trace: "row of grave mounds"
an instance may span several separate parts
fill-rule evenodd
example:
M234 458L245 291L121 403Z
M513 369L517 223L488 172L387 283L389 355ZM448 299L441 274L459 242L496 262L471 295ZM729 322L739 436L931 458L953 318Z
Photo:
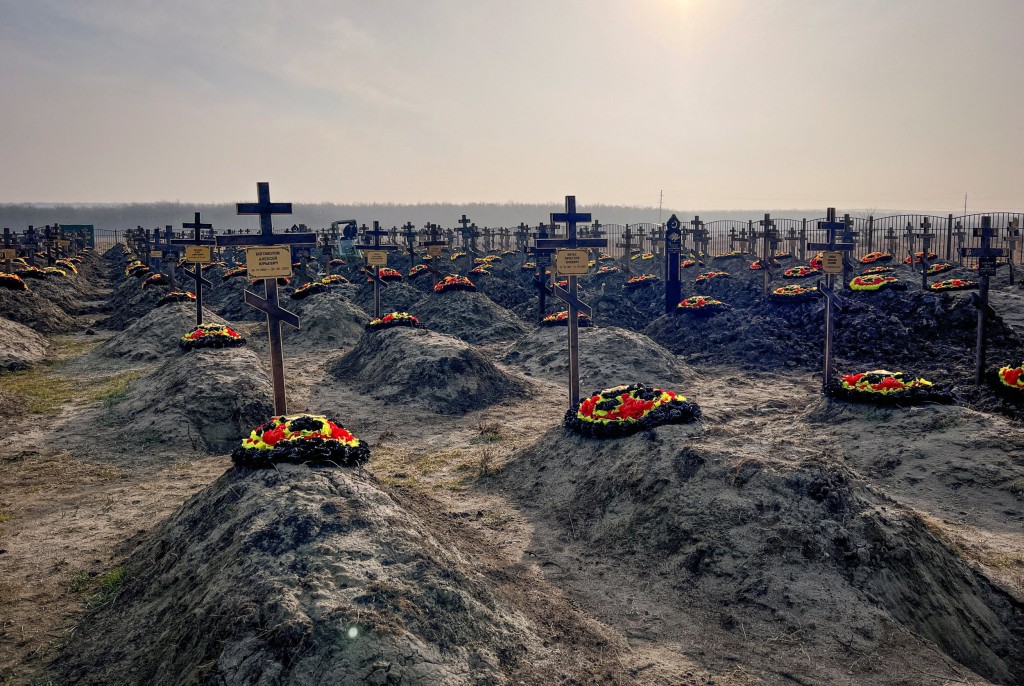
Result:
M410 405L439 414L465 414L529 392L529 386L520 379L501 370L474 347L459 338L429 330L406 327L395 327L364 333L352 350L329 366L329 373L336 379L355 388L380 403Z
M43 334L64 334L75 330L77 325L73 317L61 307L43 295L29 283L29 291L17 291L0 288L0 317L19 323Z
M700 425L667 426L615 441L586 440L559 427L512 456L490 481L494 488L512 496L526 511L536 531L533 546L537 556L550 557L557 569L602 569L602 583L643 590L650 599L657 598L663 618L644 628L658 634L660 621L673 624L663 629L680 635L680 641L714 645L726 653L741 651L745 666L762 672L795 674L800 683L914 684L920 673L963 676L935 657L936 646L948 661L953 660L997 684L1024 684L1024 605L1011 594L973 569L946 539L937 535L916 514L881 495L837 459L781 453L777 457L705 447ZM833 656L837 645L848 646L851 654L873 657L859 662L851 682L849 659L808 662L805 656ZM630 609L626 596L595 609L599 620L612 622ZM768 650L749 642L746 637L799 635L799 641L773 641ZM692 641L684 639L688 617L719 618L703 622Z
M160 361L166 357L183 353L178 344L182 337L196 326L196 304L192 302L176 302L157 307L153 307L102 343L89 354L102 358L141 363ZM225 320L204 307L203 319L205 323L226 324Z
M266 684L441 684L455 686L516 684L515 674L552 655L544 632L446 538L436 535L435 515L426 507L398 499L366 472L282 464L275 470L232 469L189 501L153 533L145 535L124 564L126 579L115 600L88 614L49 669L54 682L82 684ZM555 625L565 628L572 620L562 617Z

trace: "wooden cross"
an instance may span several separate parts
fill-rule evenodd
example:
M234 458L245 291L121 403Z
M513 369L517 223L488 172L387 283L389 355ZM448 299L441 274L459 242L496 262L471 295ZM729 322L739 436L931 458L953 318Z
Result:
M645 231L643 227L640 227L637 232L637 247L640 252L643 253L644 249Z
M799 240L794 226L791 226L786 237L789 253L795 257L797 252L796 246Z
M193 263L193 270L189 271L187 264L183 268L183 273L185 277L194 281L195 285L194 290L196 297L197 314L196 318L197 326L203 325L203 298L204 286L212 288L212 283L203 277L202 273L203 263ZM193 223L183 223L183 228L193 230L193 238L175 239L170 240L172 245L214 246L216 242L214 238L206 239L202 238L202 230L207 229L212 230L212 224L202 223L200 212L195 212Z
M651 241L652 252L659 255L663 253L663 243L665 235L665 226L658 226L651 229L650 239Z
M568 279L568 289L563 289L556 284L553 288L554 295L568 305L569 388L569 406L571 410L577 407L580 400L578 360L579 349L578 336L578 312L582 311L592 317L592 309L578 298L578 276L569 274ZM566 196L564 213L555 213L550 216L552 225L563 222L567 228L567 238L537 239L537 249L555 250L559 249L600 248L607 246L607 240L600 238L577 238L577 224L591 222L591 213L577 213L576 208L575 196Z
M915 236L913 224L908 221L904 230L904 236L907 240L908 246L908 252L913 256L915 245ZM913 257L911 263L911 269L917 269Z
M275 413L280 416L287 414L281 323L285 322L297 329L299 328L299 317L280 306L277 278L264 278L265 297L261 298L254 292L245 289L244 295L246 303L266 314L270 347L272 380L273 384ZM269 182L257 182L258 201L254 203L236 203L236 214L259 215L260 232L254 235L216 236L217 245L237 246L315 245L316 238L314 233L300 233L274 234L272 218L274 214L292 214L292 203L274 203L270 202Z
M887 248L887 252L891 255L896 256L896 244L898 240L895 229L891 224L887 230L885 237Z
M623 242L615 244L615 247L624 249L624 256L622 260L623 268L626 274L631 274L631 269L630 264L632 253L632 241L633 235L630 226L627 224L624 232L622 236Z
M823 382L822 389L826 389L832 377L833 365L833 315L834 301L838 300L833 288L833 274L826 274L824 287L819 279L818 288L826 296ZM818 228L827 231L828 243L811 243L806 246L810 251L835 251L850 252L855 248L855 244L838 241L837 233L847 229L847 221L837 221L835 208L828 208L826 221L818 223Z
M363 236L364 241L372 240L372 243L364 242L364 244L355 246L357 250L363 251L367 264L362 267L373 283L374 295L374 318L381 318L381 300L380 289L389 285L379 277L379 265L369 265L370 259L365 253L369 251L377 252L381 251L388 252L399 249L394 245L381 245L380 238L388 233L380 228L378 221L373 221L373 230L364 231Z
M8 227L3 227L3 248L5 252L5 270L8 272L13 272L12 261L12 254L16 254L15 244L12 239L12 235Z
M771 276L771 267L777 242L776 225L767 212L762 220L758 222L761 228L762 246L761 264L763 273L763 292L767 294L769 289Z
M542 246L541 241L549 239L548 227L544 223L540 223L534 236L534 246L528 249L528 253L534 258L535 268L533 283L538 292L538 321L542 320L547 312L546 298L551 292L550 283L552 279L547 276L548 268L551 264L551 255L554 250Z
M477 245L477 240L480 235L480 231L474 222L469 228L468 233L469 234L464 233L464 243L468 234L469 243L467 247L466 245L468 251L471 256L475 256L479 253Z
M407 243L407 253L409 258L410 266L411 267L416 263L416 255L415 251L417 236L414 225L410 222L407 222L403 227L403 236Z
M51 229L50 225L46 225L44 231L44 244L46 248L47 262L51 265L55 262L56 258L54 254L55 246L55 238Z
M682 238L681 223L674 213L668 221L664 231L666 288L665 303L666 314L671 314L676 308L681 300L680 265L680 253L682 249Z
M931 229L932 225L928 217L925 217L919 225L923 233L915 233L913 237L920 239L922 248L922 255L920 260L922 277L922 290L928 290L927 272L930 266L930 261L928 257L933 236ZM911 265L912 269L916 268L915 264L916 259L912 250L910 254Z
M489 227L485 227L482 234L484 241L484 250L489 253L492 249L493 242L492 241L494 233Z
M433 259L427 262L428 268L433 277L435 286L444 275L437 269L436 264L440 256L440 249L447 245L447 241L443 238L443 233L438 225L433 223L426 224L426 234L427 240L421 243L422 246L427 248ZM433 246L436 250L436 254L431 249Z
M957 240L957 248L956 252L958 264L962 266L963 264L963 251L965 240L966 232L961 221L956 221L955 230L953 233Z
M981 246L976 248L965 248L961 250L963 256L978 258L978 271L980 280L977 304L978 312L976 346L975 384L982 384L986 359L987 318L991 311L989 300L990 277L996 274L996 261L998 257L1007 257L1007 249L991 247L991 239L995 235L990 216L982 216L982 229L973 231L975 235L981 237Z
M33 225L30 225L25 233L22 237L22 241L23 249L27 255L27 261L29 265L36 266L36 261L35 256L38 251L39 244L38 235Z
M519 252L526 252L529 238L529 228L526 224L521 222L515 231L515 235L517 250Z
M689 232L693 235L695 247L699 256L707 253L708 249L708 233L704 226L705 223L700 219L699 215L695 215L694 219L689 224L694 228Z

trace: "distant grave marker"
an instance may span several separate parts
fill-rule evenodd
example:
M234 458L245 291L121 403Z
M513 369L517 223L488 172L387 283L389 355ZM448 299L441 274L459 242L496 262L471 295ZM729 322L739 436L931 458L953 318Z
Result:
M823 390L827 388L833 373L833 362L834 306L842 307L842 301L835 292L833 286L834 275L826 272L824 285L819 279L818 288L826 297L825 320L823 381L822 386ZM838 259L839 272L843 272L843 253L853 251L855 244L842 242L837 237L837 233L847 228L847 221L837 221L835 208L828 208L826 221L818 223L818 228L827 231L828 243L811 243L806 246L811 251L824 251L826 255L837 252L841 255ZM831 257L831 264L835 264L837 258Z
M622 242L616 244L615 247L624 249L624 255L621 261L625 273L630 275L631 271L630 263L632 255L633 240L634 235L631 230L630 226L627 224L622 236Z
M195 212L193 223L183 223L183 228L193 230L193 238L172 239L171 244L185 246L185 256L186 264L193 264L192 272L185 266L182 271L185 277L194 281L194 289L197 310L196 321L198 326L203 324L203 309L204 287L212 287L212 283L203 277L202 272L203 265L212 262L212 247L215 242L213 238L206 239L202 238L202 230L207 229L212 230L212 224L206 224L201 221L200 212Z
M708 232L705 228L705 223L700 219L699 215L695 215L694 219L689 223L694 228L689 231L693 237L695 249L697 250L697 256L707 255L708 249Z
M5 271L9 272L13 272L12 262L17 256L16 244L8 227L3 227L3 247L0 251L0 258L5 262Z
M579 349L578 336L578 313L582 311L592 317L592 309L578 298L578 274L568 273L568 289L563 289L556 284L553 288L554 295L568 304L568 318L567 322L569 358L569 406L572 410L578 405L580 400L578 360ZM551 214L551 224L564 223L567 228L567 238L537 239L537 249L579 251L585 253L588 248L604 248L607 244L607 240L598 238L577 238L577 223L586 223L591 221L591 213L577 213L576 208L575 196L566 196L566 212Z
M39 250L39 235L31 224L21 238L22 249L27 255L26 259L29 265L36 266L36 255Z
M380 291L381 287L387 287L387 283L380 278L378 268L387 265L389 251L399 249L394 245L381 245L380 238L388 233L380 229L378 221L373 221L373 230L368 230L363 233L363 241L372 240L372 242L354 246L363 253L366 264L366 273L373 282L374 296L374 318L380 318L381 314Z
M546 273L551 264L553 248L543 247L542 242L549 239L546 224L540 223L536 234L532 254L534 258L535 266L534 284L538 291L538 321L542 321L546 313L546 296L551 293L550 280Z
M922 255L920 260L922 280L922 290L928 291L928 270L931 266L931 262L928 257L930 251L932 238L935 236L931 232L932 223L926 216L919 225L922 230L921 234L916 232L913 236L921 241L922 251ZM911 251L910 256L911 263L913 268L916 260L915 254Z
M403 227L403 231L402 235L406 241L410 267L414 266L416 261L416 254L415 250L417 237L415 227L411 222L407 222Z
M996 232L992 227L991 216L983 216L981 230L976 229L974 234L981 238L981 247L962 249L962 256L978 257L979 289L976 304L978 311L976 342L975 384L981 385L983 379L986 356L987 319L992 310L989 304L990 277L996 274L997 257L1007 257L1007 250L1003 248L993 248L990 241Z
M1015 285L1015 273L1014 256L1016 248L1020 240L1019 218L1014 218L1008 222L1006 242L1008 246L1008 254L1007 263L1009 270L1009 285Z
M280 416L287 414L281 323L285 322L297 329L299 328L299 318L293 313L280 307L277 278L269 278L264 280L266 297L262 298L252 291L244 290L245 302L266 314L270 347L272 380L273 384L275 413ZM239 215L247 214L258 215L260 219L260 232L254 235L216 236L217 246L240 246L315 245L316 238L314 233L274 234L272 216L276 214L292 214L292 203L274 203L270 201L269 182L257 182L258 201L254 203L236 203L236 210Z

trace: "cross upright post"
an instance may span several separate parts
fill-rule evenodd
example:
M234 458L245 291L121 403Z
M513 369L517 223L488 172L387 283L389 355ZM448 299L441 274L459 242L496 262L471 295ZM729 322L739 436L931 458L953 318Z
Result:
M910 263L911 269L916 271L916 260L914 255L915 249L915 235L913 223L908 221L904 230L904 237L906 238L908 246L908 252L911 259Z
M818 288L826 297L823 378L822 386L823 390L827 389L833 373L833 312L834 302L839 300L833 288L833 274L827 272L829 267L825 267L826 273L824 286L819 279ZM828 243L811 243L807 245L808 250L834 252L838 251L847 252L852 251L855 246L851 243L840 242L837 234L847 228L847 221L837 221L835 208L828 208L826 221L818 223L818 228L827 231ZM826 252L825 258L829 257Z
M292 214L292 203L274 203L270 201L269 182L257 182L257 203L236 203L236 210L239 215L259 215L260 233L250 235L216 236L216 245L221 246L245 246L255 248L276 246L315 245L316 234L302 232L277 234L273 231L273 214ZM277 276L264 278L265 297L261 298L254 292L246 290L244 294L246 303L266 313L270 348L275 412L278 416L287 414L281 323L287 323L295 328L299 329L299 317L280 306L278 289ZM252 269L254 265L250 265L247 257L247 268ZM287 267L289 274L291 264L289 260Z
M193 267L192 272L185 266L182 271L185 277L194 281L197 311L196 320L197 326L203 325L203 299L204 287L212 287L212 283L203 277L202 272L203 266L212 260L212 247L216 242L214 238L204 239L201 231L208 229L212 231L212 224L202 222L200 213L195 211L193 223L183 223L183 228L193 230L193 238L171 239L171 245L194 246L209 246L209 250L202 255L198 261L192 263ZM186 258L188 253L186 248Z
M373 283L374 293L374 318L381 318L381 296L380 289L388 284L379 277L379 267L387 265L387 253L398 248L394 245L382 245L380 241L382 236L387 235L388 232L381 229L378 221L373 221L373 229L364 231L363 236L364 244L355 246L357 250L363 251L365 261L364 270Z
M975 384L980 385L983 380L986 356L987 319L992 310L989 304L990 277L995 275L997 267L997 257L1007 257L1007 250L1003 248L995 248L991 246L991 239L995 236L995 231L992 226L991 216L982 216L982 225L980 230L975 229L974 234L982 239L980 247L972 248L965 248L961 250L963 256L978 258L979 290L976 305L978 309L976 344Z
M615 247L624 249L624 254L622 261L623 269L627 275L631 273L631 268L630 264L632 255L632 248L633 244L632 240L633 236L630 226L627 224L624 232L622 236L623 240L621 243L617 243Z
M170 288L172 291L177 290L177 279L176 274L177 268L178 252L172 242L174 238L174 233L171 225L165 225L163 236L164 254L164 261L168 277Z
M409 259L410 268L416 263L416 255L415 251L417 235L415 227L411 222L407 222L403 227L403 237L405 238L407 245L407 252Z
M553 288L554 295L565 302L568 306L569 387L569 401L570 410L576 408L580 400L578 360L579 349L578 336L578 313L582 311L592 317L592 309L578 298L578 275L568 271L568 289L563 289L556 284ZM564 213L553 213L550 218L552 225L559 223L566 224L567 234L565 239L554 238L537 240L538 249L575 251L580 249L601 248L607 246L607 240L600 238L581 238L577 236L577 224L591 222L591 213L577 213L575 196L566 196ZM587 266L584 256L583 267ZM556 271L559 265L556 259Z
M927 274L931 265L929 257L931 243L933 236L931 232L932 225L928 217L924 217L919 225L923 232L914 234L915 238L920 239L922 248L922 254L920 259L922 278L922 290L928 290L928 281ZM910 257L912 266L916 259L912 251Z

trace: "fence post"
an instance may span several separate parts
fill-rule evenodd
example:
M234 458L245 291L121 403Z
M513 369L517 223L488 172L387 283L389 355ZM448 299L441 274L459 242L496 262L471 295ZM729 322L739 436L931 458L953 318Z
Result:
M946 259L951 261L952 257L953 222L953 214L949 213L947 220L947 229L946 252Z

